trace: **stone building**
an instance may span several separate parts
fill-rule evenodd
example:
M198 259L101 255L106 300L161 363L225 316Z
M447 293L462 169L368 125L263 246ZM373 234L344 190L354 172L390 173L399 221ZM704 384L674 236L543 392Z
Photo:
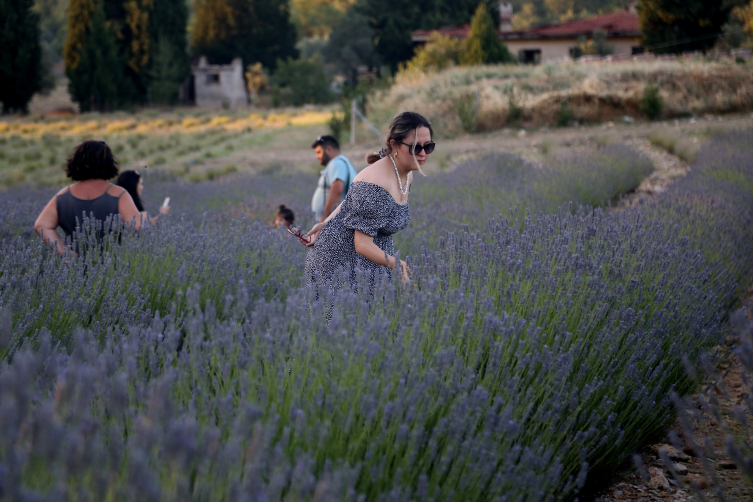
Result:
M193 91L196 106L213 108L224 107L234 108L246 106L248 102L247 92L243 75L244 70L241 58L236 58L228 65L217 65L209 64L206 57L202 56L196 64L192 65Z
M641 34L638 16L633 6L611 13L524 30L512 30L513 9L511 3L501 3L500 8L498 36L506 45L513 56L517 56L520 62L533 64L570 59L578 45L578 37L590 37L595 30L604 30L607 34L608 42L614 49L613 57L617 58L626 57L643 52L640 42ZM412 33L412 39L415 44L423 44L433 32L454 38L468 38L469 25L443 27L438 30L420 30Z

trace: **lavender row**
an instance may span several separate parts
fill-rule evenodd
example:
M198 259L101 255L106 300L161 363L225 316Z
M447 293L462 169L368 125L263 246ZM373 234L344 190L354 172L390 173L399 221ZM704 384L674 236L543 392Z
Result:
M0 488L12 498L60 499L313 500L564 500L574 497L588 477L621 462L646 438L663 430L672 419L671 392L687 393L697 382L683 370L719 339L725 312L751 268L751 191L736 182L753 171L743 134L718 141L689 177L656 203L619 213L565 208L551 214L536 201L571 200L566 180L523 170L505 177L515 159L499 161L499 176L487 172L485 186L447 177L445 193L468 192L468 204L415 210L415 235L402 243L410 251L415 280L412 287L384 283L370 303L368 293L344 291L314 303L313 292L299 287L303 250L297 243L241 219L226 217L203 218L201 226L179 220L113 247L99 260L63 263L52 256L31 261L22 237L3 244L16 250L2 270L3 321L0 342L14 357L0 372ZM61 326L54 319L67 308L52 306L88 297L85 314ZM571 172L596 181L599 163L572 163ZM531 212L509 217L510 194L517 194ZM5 298L17 285L26 289L27 305L19 294L11 308ZM443 187L426 184L426 208ZM123 291L123 299L106 297L109 291ZM323 321L333 303L333 322ZM115 314L99 315L113 304ZM48 314L40 321L33 307ZM494 183L504 189L485 192Z

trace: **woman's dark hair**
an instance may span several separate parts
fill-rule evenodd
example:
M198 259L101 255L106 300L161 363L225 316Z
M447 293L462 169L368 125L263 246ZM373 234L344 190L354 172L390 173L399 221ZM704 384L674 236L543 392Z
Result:
M401 113L394 118L391 123L387 134L384 138L382 147L382 151L385 156L392 153L391 141L394 140L400 142L407 138L413 132L422 127L428 128L431 136L433 139L433 129L430 122L423 116L416 112L407 111ZM366 160L368 164L372 164L382 158L379 153L371 153L366 156Z
M278 209L278 213L277 214L287 221L288 224L293 225L295 217L293 211L284 205L280 205Z
M118 177L115 184L125 189L130 194L137 209L140 213L144 211L143 204L138 193L138 186L141 176L137 171L129 170L121 173Z
M65 170L67 176L75 181L83 181L91 179L101 179L108 180L118 175L118 164L111 150L104 141L87 141L77 146L69 160L67 162Z

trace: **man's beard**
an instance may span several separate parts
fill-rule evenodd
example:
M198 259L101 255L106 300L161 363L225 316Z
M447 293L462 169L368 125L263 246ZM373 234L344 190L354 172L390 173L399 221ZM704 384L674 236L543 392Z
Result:
M330 161L331 159L331 157L326 153L324 153L322 157L321 164L321 165L326 167Z

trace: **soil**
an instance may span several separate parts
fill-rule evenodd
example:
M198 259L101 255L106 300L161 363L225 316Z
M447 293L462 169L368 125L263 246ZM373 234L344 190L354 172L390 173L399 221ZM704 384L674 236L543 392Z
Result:
M750 387L745 385L743 368L738 358L733 355L734 342L722 348L727 352L727 360L718 366L717 375L704 384L704 389L714 393L727 424L720 424L707 414L693 424L695 437L706 437L712 441L715 458L709 461L710 468L704 468L696 454L685 440L682 429L677 422L672 429L686 445L682 451L673 450L672 460L676 463L678 478L673 478L659 456L659 450L670 446L669 438L663 443L652 445L640 453L644 466L650 470L650 479L642 478L637 468L632 466L619 473L616 480L594 499L599 502L628 501L644 502L667 501L691 502L705 500L753 500L753 488L751 481L725 453L725 437L732 436L738 444L751 439L743 428L732 418L732 412L748 394ZM752 418L748 413L748 421ZM697 395L694 400L697 404Z

